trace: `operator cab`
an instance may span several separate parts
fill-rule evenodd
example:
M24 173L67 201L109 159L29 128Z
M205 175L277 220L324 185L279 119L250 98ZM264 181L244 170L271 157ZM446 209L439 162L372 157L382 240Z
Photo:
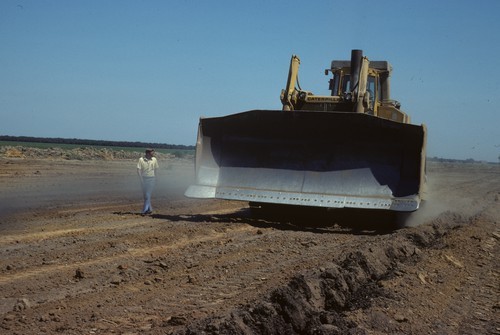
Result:
M351 99L352 92L350 92L350 86L351 88L349 69L345 69L348 71L339 71L333 72L333 78L329 82L329 89L331 92L331 96L340 96L345 100L350 101ZM369 94L369 99L371 108L367 112L372 115L375 107L375 102L379 100L381 95L378 89L381 86L377 84L377 75L369 75L367 79L367 87L366 89Z

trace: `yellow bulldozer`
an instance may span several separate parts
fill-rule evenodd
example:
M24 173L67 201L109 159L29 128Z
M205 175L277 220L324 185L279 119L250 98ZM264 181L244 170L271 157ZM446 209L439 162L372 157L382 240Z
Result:
M400 212L412 212L419 208L424 193L426 154L426 125L410 125L410 117L400 109L400 103L390 98L390 75L393 67L386 61L370 61L361 50L352 50L350 60L333 60L329 69L324 71L329 77L329 95L320 96L301 89L298 78L299 57L292 55L286 88L281 91L282 110L253 110L220 117L200 118L195 158L196 182L185 191L186 197L201 198L212 198L247 201L253 206L270 204L338 208L376 209Z

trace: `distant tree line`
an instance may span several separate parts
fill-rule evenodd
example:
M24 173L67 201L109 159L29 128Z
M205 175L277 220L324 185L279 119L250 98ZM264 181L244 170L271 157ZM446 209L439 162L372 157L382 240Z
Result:
M90 146L99 146L122 147L130 147L147 148L149 147L157 149L166 149L189 150L195 150L194 146L159 143L141 142L117 141L95 140L69 138L47 138L39 137L17 136L0 135L0 141L25 142L43 143L66 144L72 144Z
M430 161L438 162L443 163L486 163L495 164L494 162L490 162L478 161L471 158L465 159L456 159L442 158L434 156L435 157L427 157L427 160ZM500 162L500 158L499 156L499 160Z

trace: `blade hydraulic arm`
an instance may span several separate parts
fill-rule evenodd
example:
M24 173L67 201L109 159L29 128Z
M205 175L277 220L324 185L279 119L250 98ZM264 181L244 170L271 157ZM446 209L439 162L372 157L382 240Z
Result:
M281 94L281 99L283 106L283 110L288 111L294 109L292 101L295 88L298 78L298 71L300 63L299 57L293 54L290 61L290 65L289 72L286 87Z

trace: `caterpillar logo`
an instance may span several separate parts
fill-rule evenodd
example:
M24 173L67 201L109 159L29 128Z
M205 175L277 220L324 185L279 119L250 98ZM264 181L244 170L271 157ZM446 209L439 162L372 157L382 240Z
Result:
M312 102L332 102L336 99L334 99L330 97L311 96L310 96L308 96L307 99L307 101Z

